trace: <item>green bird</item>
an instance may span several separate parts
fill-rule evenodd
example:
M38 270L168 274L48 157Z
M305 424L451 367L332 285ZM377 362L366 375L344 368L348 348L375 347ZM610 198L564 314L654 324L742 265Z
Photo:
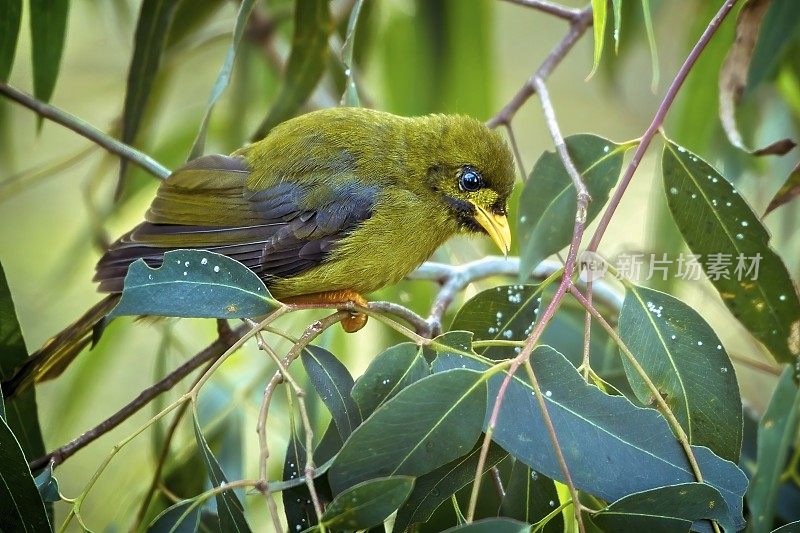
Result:
M56 377L91 339L94 326L116 305L129 265L140 258L153 268L161 264L164 252L176 249L201 249L224 254L246 265L263 280L274 297L286 303L367 304L364 295L401 279L426 260L451 236L461 233L485 233L507 254L511 239L506 213L515 178L512 154L500 135L472 117L440 114L410 118L362 108L331 108L305 114L276 126L265 138L228 155L209 155L191 161L164 179L142 223L116 241L97 263L95 277L100 291L111 294L32 356L4 388L8 394L31 382ZM357 314L342 323L346 331L356 331L366 323L366 316Z

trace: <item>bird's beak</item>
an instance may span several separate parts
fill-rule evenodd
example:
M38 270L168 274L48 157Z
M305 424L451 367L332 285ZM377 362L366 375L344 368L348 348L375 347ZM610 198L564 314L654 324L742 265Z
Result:
M511 233L506 216L489 212L473 202L472 202L476 210L475 219L486 231L491 238L505 255L509 254L511 242Z

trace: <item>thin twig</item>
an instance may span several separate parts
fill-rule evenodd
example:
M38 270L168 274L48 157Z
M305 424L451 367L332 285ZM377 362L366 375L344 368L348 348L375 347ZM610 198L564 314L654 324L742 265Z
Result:
M81 449L120 424L150 402L157 396L173 387L190 373L205 363L219 358L235 341L231 342L231 338L239 339L246 333L247 328L243 326L234 330L230 338L219 338L158 382L140 392L133 400L99 424L68 443L30 462L30 468L34 471L44 467L52 460L58 465Z
M487 126L493 128L505 124L510 124L513 117L522 105L535 93L534 79L546 79L557 65L558 65L591 25L593 17L591 7L586 7L577 13L566 35L553 49L538 68L513 97L497 114L487 121Z
M669 87L651 123L641 138L614 194L603 213L593 236L588 246L588 250L596 251L609 224L648 147L663 123L665 118L686 78L709 42L738 0L726 0L720 8L688 55Z
M568 152L566 143L560 131L553 106L545 83L542 78L536 77L533 81L534 86L539 95L546 124L553 140L555 148L561 159L567 172L571 179L579 197L586 196L591 200L585 185L582 180L580 173L577 169ZM580 212L577 216L581 216ZM581 215L585 218L585 214Z
M170 170L148 155L128 145L117 140L86 122L54 106L41 102L32 96L0 81L0 94L30 109L41 116L68 128L118 156L135 164L156 177L163 179L170 175Z
M590 352L591 342L591 313L587 310L584 317L584 328L583 351L583 356L581 366L585 380L588 384L590 378L591 370ZM592 305L593 289L593 284L591 281L587 281L586 292L587 301Z
M509 139L521 176L521 180L524 182L526 181L528 176L521 153L516 138L512 125L510 124L506 124L506 128Z
M562 473L565 478L565 482L570 492L574 508L574 514L579 527L579 531L585 531L581 511L582 507L579 499L577 490L572 480L570 472L557 437L556 430L551 418L539 383L529 359L524 362L524 367L534 391L535 396L552 444Z
M507 2L535 9L548 14L572 22L582 13L579 9L570 8L545 0L506 0Z

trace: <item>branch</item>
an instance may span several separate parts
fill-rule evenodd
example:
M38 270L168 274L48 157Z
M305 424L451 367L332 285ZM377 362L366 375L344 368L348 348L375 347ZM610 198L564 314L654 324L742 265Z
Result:
M99 424L68 443L30 462L30 467L32 471L42 468L53 460L54 466L61 463L78 451L98 438L116 427L162 393L169 390L190 373L205 363L219 357L249 330L246 326L241 326L233 330L230 336L220 337L207 347L188 360L160 381L145 389L134 399L115 413Z
M603 236L609 224L649 145L663 123L665 118L686 78L709 42L738 0L726 0L710 22L682 65L668 89L651 123L643 135L622 178L613 196L603 214L588 247L589 251L596 251Z
M161 179L165 178L172 172L168 169L151 157L137 150L131 146L117 140L86 122L52 105L41 102L30 95L0 81L0 94L30 109L39 115L63 126L86 138L110 152L137 165L151 174Z
M576 14L566 35L553 49L538 68L502 110L486 122L488 127L494 128L500 125L508 125L521 106L536 92L535 79L546 79L554 69L558 65L591 25L593 18L591 7L587 6Z
M580 16L581 10L572 8L568 8L545 0L506 0L507 2L531 8L568 21L573 22Z

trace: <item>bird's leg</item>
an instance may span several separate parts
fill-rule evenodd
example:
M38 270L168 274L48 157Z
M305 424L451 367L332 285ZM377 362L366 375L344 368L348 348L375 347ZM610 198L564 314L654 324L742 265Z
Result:
M304 305L326 307L335 307L338 305L356 305L362 307L368 307L368 301L360 294L352 290L336 290L297 296L282 299L283 303L291 305ZM341 321L342 328L349 333L353 333L358 331L366 325L368 317L363 313L355 312L351 312L350 316Z

